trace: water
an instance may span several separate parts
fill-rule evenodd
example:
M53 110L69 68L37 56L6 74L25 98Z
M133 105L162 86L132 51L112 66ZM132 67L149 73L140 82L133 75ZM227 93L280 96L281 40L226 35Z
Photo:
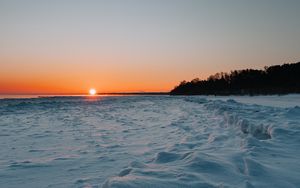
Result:
M297 187L300 183L300 113L299 94L291 96L271 96L254 104L255 98L246 97L242 98L238 97L223 98L199 97L151 96L111 96L89 97L60 97L25 99L0 99L0 187L133 187L246 187Z

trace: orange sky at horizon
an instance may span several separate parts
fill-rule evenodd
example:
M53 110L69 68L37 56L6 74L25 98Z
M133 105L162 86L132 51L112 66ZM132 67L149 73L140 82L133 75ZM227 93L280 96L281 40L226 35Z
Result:
M132 63L131 67L124 68L120 63L113 63L116 62L120 62L121 60L106 59L102 61L108 62L105 66L97 64L97 61L101 61L89 58L80 58L76 57L76 59L64 58L27 57L15 58L8 57L10 58L2 58L3 61L7 62L0 71L0 94L83 94L87 93L90 88L95 88L98 93L123 92L169 92L174 86L179 84L180 80L173 79L175 71L171 73L172 69L162 66L154 68L150 66L148 67L143 64L142 66L136 63ZM128 66L127 62L124 66ZM173 76L169 76L170 72ZM83 63L87 61L90 63Z

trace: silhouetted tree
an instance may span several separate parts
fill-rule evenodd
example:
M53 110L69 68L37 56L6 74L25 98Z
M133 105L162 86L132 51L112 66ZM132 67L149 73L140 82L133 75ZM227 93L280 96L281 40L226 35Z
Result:
M209 76L206 80L201 80L197 78L189 82L183 81L170 92L171 95L223 95L236 94L240 95L247 94L253 95L254 94L275 94L296 93L300 93L300 62L292 64L287 64L271 66L269 67L265 66L263 70L246 69L244 70L235 70L228 73L221 72L214 75Z

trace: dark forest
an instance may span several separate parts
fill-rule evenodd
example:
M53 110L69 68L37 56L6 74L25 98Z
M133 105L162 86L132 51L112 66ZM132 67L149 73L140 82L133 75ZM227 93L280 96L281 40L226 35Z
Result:
M266 67L262 70L249 69L241 70L235 70L228 73L221 72L214 75L210 76L205 80L201 80L197 78L192 80L189 82L183 81L170 92L171 95L254 95L277 94L300 93L300 62L296 63L290 64L277 65Z

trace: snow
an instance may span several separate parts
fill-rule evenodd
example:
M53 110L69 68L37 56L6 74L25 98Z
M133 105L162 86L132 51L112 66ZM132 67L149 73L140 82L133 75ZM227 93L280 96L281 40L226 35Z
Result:
M261 96L251 97L245 96L215 97L193 96L189 97L179 96L120 96L86 97L57 97L26 99L0 99L0 183L1 187L102 187L106 188L145 187L243 187L247 188L256 187L297 187L300 183L300 95L287 95L285 96Z
M274 95L270 95L250 96L208 96L207 98L211 100L223 100L234 99L235 101L247 104L255 104L267 106L280 107L292 107L296 105L300 105L300 98L298 94L290 94L288 95L280 95L282 96Z

